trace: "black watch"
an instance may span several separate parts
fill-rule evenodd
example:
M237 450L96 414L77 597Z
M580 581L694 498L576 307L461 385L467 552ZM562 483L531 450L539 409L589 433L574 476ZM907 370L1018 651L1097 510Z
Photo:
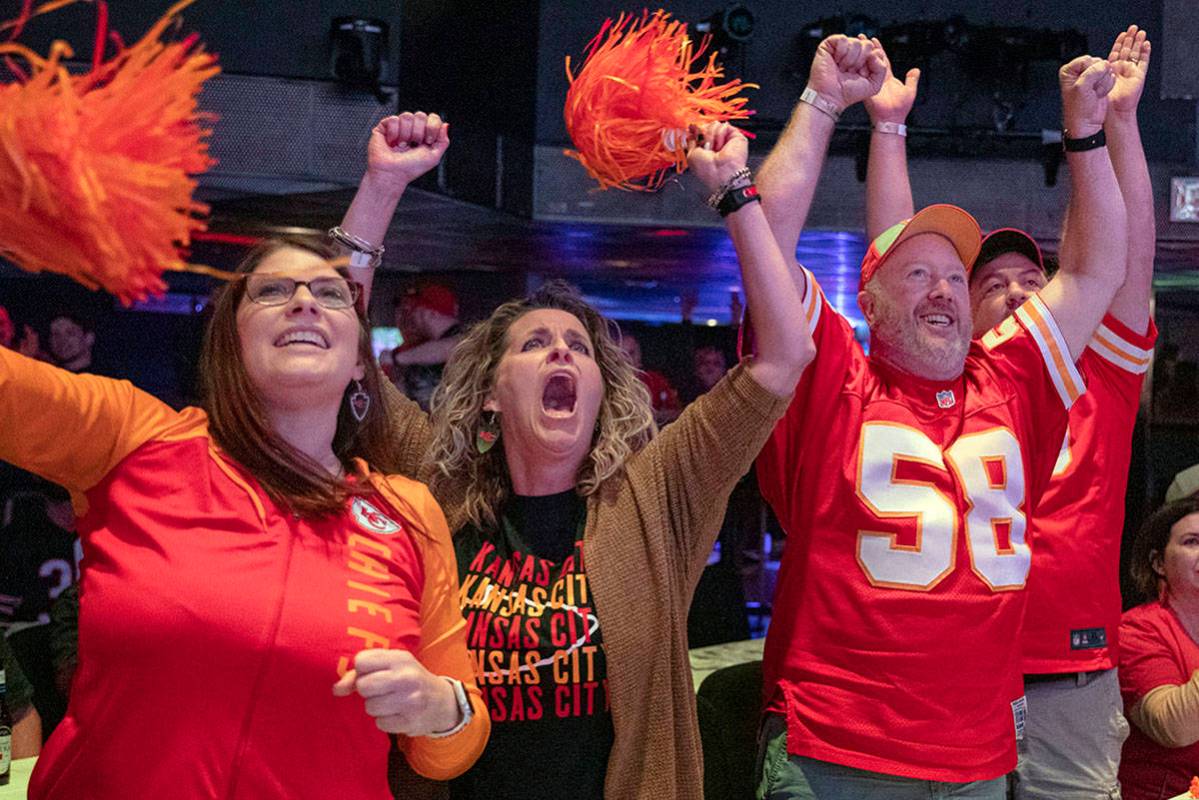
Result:
M727 191L720 200L716 207L721 217L725 217L752 202L760 202L761 198L755 185L751 184L740 188Z
M1063 130L1062 137L1063 150L1066 152L1081 152L1106 146L1106 139L1105 132L1102 128L1097 132L1090 136L1078 138L1070 138L1068 130Z

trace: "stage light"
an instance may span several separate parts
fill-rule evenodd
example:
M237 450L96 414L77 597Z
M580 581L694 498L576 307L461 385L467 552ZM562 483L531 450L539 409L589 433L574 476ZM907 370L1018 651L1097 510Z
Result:
M1199 222L1199 177L1173 177L1171 184L1171 201L1170 222Z
M739 49L751 41L755 28L756 18L752 11L743 3L734 3L721 10L715 12L707 18L694 24L694 31L711 36L711 47L723 56L727 56L732 51Z
M383 102L388 98L379 86L388 43L388 27L386 22L378 19L345 16L333 18L330 31L331 53L330 69L333 77L345 85L371 91Z

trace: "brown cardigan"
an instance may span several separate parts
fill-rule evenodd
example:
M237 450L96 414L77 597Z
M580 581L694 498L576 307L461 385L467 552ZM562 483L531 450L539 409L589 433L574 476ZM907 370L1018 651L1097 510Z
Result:
M626 463L625 478L589 498L584 538L584 558L607 653L609 692L615 735L604 785L607 800L702 798L702 758L687 643L687 615L694 589L717 537L732 487L745 473L789 403L756 383L744 365L739 365ZM396 467L402 474L431 476L431 465L421 463L431 444L429 421L416 405L393 391L385 398L399 436ZM453 532L461 528L465 518L445 493L439 497Z

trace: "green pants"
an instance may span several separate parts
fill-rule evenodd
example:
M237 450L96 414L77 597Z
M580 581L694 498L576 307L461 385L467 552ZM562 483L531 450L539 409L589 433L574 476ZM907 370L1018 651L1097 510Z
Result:
M759 735L757 800L1006 800L1006 778L1001 777L990 780L959 783L931 781L894 776L862 770L787 753L786 722L780 714L767 714Z

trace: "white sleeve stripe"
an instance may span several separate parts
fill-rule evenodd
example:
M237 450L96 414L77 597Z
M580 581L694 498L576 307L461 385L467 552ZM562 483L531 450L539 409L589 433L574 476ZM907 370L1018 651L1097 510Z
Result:
M812 273L807 269L801 266L804 278L804 296L803 300L804 312L808 325L809 333L814 335L819 320L822 307L822 297L821 290Z
M1152 349L1147 349L1139 346L1132 343L1105 324L1100 324L1096 334L1104 337L1124 351L1135 360L1150 360L1153 354Z
M1111 363L1115 366L1133 374L1144 374L1148 369L1150 360L1133 360L1108 341L1097 336L1088 346L1093 352Z
M1098 354L1116 365L1136 374L1140 374L1146 372L1152 359L1152 351L1137 346L1132 344L1105 325L1101 325L1088 346Z
M1051 313L1038 296L1034 295L1023 305L1015 313L1033 337L1040 351L1046 368L1065 408L1069 409L1077 398L1085 392L1085 384L1069 355L1069 351Z

